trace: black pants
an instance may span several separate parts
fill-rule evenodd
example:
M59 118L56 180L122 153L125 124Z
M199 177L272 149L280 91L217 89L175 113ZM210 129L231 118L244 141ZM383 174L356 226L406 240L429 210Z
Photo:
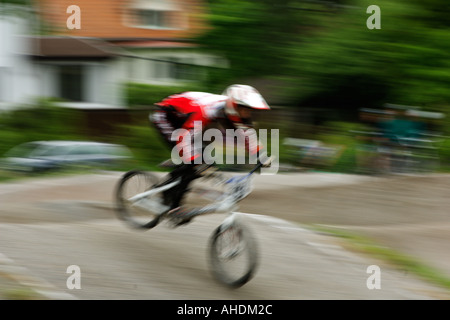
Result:
M172 209L180 206L184 196L191 182L199 177L195 168L198 164L180 164L171 172L169 182L175 181L176 179L181 178L181 182L175 187L164 192L164 201L168 206L170 203ZM151 122L160 133L170 148L175 147L176 142L171 140L172 132L177 129L182 127L183 123L189 118L190 114L184 115L179 113L172 107L158 108L150 118Z
M171 173L170 171L170 177L169 181L174 181L181 178L181 182L173 188L170 189L164 192L164 199L166 203L171 205L171 209L178 207L181 205L183 198L188 189L190 183L199 177L195 168L196 165L192 164L181 164L175 168Z

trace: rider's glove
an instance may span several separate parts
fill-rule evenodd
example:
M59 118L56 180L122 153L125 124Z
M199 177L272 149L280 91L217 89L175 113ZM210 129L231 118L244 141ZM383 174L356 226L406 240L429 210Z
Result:
M272 162L274 161L274 157L272 156L268 157L266 152L261 153L258 158L258 163L262 165L262 167L270 167Z

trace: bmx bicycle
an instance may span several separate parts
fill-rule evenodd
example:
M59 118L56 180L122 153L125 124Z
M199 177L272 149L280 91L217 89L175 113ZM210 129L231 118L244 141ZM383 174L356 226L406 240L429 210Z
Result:
M436 172L440 168L439 143L439 136L423 133L414 138L412 137L402 137L394 135L387 140L383 132L349 131L353 134L356 134L359 139L365 141L357 147L357 157L359 157L359 172L378 174L424 174Z
M203 175L192 181L183 200L183 207L189 208L194 205L197 210L192 210L190 218L211 213L228 213L223 221L213 232L209 240L209 255L212 274L218 281L228 286L236 288L245 284L254 276L258 263L258 248L253 236L248 227L243 224L237 212L237 203L247 197L252 191L252 175L264 165L259 163L250 171L243 175L229 176L219 171ZM153 228L165 220L175 225L180 222L170 216L171 203L164 203L163 192L176 192L182 178L173 180L170 175L166 175L161 178L152 172L137 170L133 170L124 174L118 182L115 193L116 203L116 211L120 219L133 228L144 230Z

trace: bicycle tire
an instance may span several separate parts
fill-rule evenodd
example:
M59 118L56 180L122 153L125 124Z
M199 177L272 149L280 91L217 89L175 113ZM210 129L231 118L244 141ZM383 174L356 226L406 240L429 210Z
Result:
M119 218L133 228L142 229L150 229L156 226L160 221L162 214L141 209L138 207L132 207L126 199L128 199L132 196L150 189L159 183L160 179L154 174L149 172L137 170L133 170L124 174L118 184L115 192L116 204L116 211ZM156 194L155 197L161 197L161 194Z
M209 250L210 256L210 265L212 274L216 280L225 285L232 288L238 288L242 286L252 279L256 271L258 264L258 249L253 236L249 229L242 224L234 222L231 226L224 228L221 226L217 227L210 238L210 246ZM228 265L226 260L233 260L236 258L243 258L244 266L232 271ZM227 245L227 239L235 243L229 248L225 248L225 253L223 245ZM237 252L226 252L226 249L231 250L237 250ZM236 235L238 238L238 242L236 242Z

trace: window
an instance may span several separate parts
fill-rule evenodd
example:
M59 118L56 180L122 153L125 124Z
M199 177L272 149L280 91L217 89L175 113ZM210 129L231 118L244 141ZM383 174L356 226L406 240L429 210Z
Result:
M182 8L170 0L133 0L128 7L127 14L125 17L127 24L140 28L161 29L183 29L187 27L186 16L183 12Z
M199 80L201 67L195 65L193 60L189 59L171 58L173 59L169 59L175 63L169 63L169 77L173 79L180 80Z
M148 27L160 27L158 28L168 27L167 23L166 14L164 11L150 10L136 10L136 13L135 13L137 25Z
M154 61L152 64L153 76L154 79L159 79L164 78L166 77L167 69L166 67L167 63L165 62L158 61Z
M84 101L83 78L83 66L79 65L67 65L59 67L59 97L67 100L74 101Z
M5 97L5 91L6 83L4 79L7 78L3 75L5 74L5 69L7 68L1 67L0 68L0 101L2 101L6 100Z
M46 146L44 145L33 154L34 156L41 157L53 157L64 156L70 151L70 147L58 146Z
M150 74L153 79L161 79L170 81L174 80L187 81L193 81L204 80L205 69L201 66L196 65L194 59L187 57L164 57L156 58L162 61L153 61L149 64L150 70Z
M69 153L72 155L95 155L99 153L99 152L96 146L87 145L83 145L75 148Z

